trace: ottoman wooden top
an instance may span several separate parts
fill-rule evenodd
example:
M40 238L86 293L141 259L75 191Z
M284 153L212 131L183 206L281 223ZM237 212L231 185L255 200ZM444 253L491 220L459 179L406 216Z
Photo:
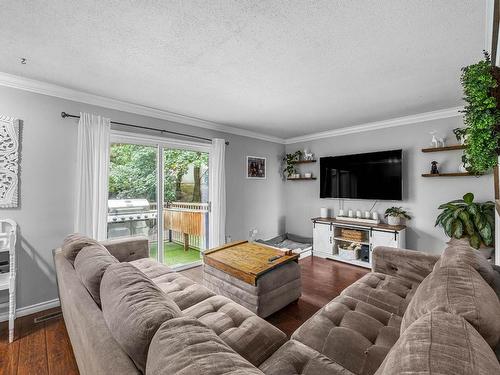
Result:
M203 255L204 263L252 285L256 285L256 282L259 276L283 264L291 261L295 261L299 258L299 254L294 254L290 252L281 251L265 245L256 243L250 243L246 241L228 243L223 246L206 251ZM269 258L279 256L281 257L269 263Z

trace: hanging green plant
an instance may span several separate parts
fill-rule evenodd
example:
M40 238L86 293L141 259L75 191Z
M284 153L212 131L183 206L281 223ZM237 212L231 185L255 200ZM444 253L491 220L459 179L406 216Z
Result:
M473 173L484 173L489 171L498 164L498 149L500 137L497 126L500 121L500 112L497 107L497 100L492 94L493 90L497 88L498 84L496 79L493 74L493 69L488 52L484 52L484 60L472 65L466 67L462 69L461 81L464 92L464 99L467 103L464 109L464 123L466 126L465 154L469 167L469 171Z

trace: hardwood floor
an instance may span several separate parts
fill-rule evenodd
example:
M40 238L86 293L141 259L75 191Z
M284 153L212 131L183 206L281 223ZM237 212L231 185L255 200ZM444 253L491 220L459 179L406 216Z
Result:
M41 323L34 323L35 318L59 311L58 308L16 319L16 342L8 344L7 326L5 322L0 324L0 375L31 375L58 374L65 375L78 374L78 371L63 319L59 317ZM366 274L369 270L334 261L313 257L309 257L300 261L303 287L302 297L296 302L291 304L267 318L269 322L279 328L289 336L305 321L348 286ZM201 282L201 267L191 269L180 272L197 282Z
M302 284L303 289L301 298L295 303L290 304L283 309L265 319L280 329L290 337L293 332L316 312L334 298L339 295L341 291L369 272L369 270L343 263L315 257L308 257L300 261Z
M64 375L79 374L63 319L60 317L35 324L34 319L49 314L60 311L56 308L16 319L15 332L16 339L12 344L8 344L8 328L6 323L0 324L0 375L30 374L59 374Z

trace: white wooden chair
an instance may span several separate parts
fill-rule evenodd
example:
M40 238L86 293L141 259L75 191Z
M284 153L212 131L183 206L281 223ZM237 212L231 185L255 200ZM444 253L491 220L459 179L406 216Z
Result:
M16 256L15 252L16 248L17 230L17 224L12 220L8 219L0 220L0 253L7 252L9 253L9 259L8 272L0 272L0 290L9 290L9 343L13 342L14 338L14 324L16 316Z

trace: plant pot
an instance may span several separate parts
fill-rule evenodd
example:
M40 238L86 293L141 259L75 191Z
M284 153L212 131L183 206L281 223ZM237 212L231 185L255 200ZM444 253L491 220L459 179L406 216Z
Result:
M388 224L390 225L397 226L402 224L402 219L401 217L389 216L388 217Z

